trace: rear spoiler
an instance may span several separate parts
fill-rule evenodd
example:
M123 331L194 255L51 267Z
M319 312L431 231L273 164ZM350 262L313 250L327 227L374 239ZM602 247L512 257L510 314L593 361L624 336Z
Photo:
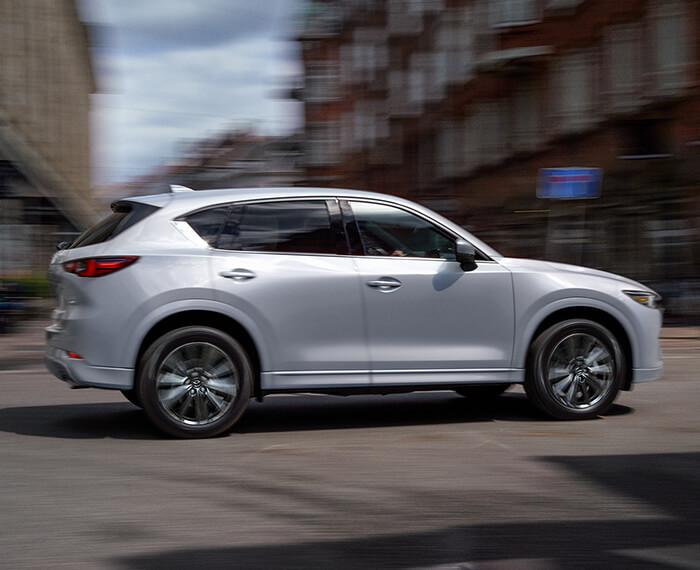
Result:
M194 190L188 187L180 185L170 185L170 192L173 193L189 192L193 192Z

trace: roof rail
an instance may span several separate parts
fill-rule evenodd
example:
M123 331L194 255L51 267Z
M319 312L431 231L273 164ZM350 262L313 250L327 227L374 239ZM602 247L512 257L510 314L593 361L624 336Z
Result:
M194 190L188 187L180 185L170 185L170 192L172 193L189 192L193 192Z

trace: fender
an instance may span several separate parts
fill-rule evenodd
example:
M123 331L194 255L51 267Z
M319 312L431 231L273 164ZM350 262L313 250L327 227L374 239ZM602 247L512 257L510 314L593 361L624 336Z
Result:
M262 332L253 319L236 307L211 299L200 299L186 298L160 305L145 314L140 314L139 319L124 350L124 361L135 363L142 343L148 332L160 322L169 317L180 313L194 311L205 311L217 313L238 322L249 334L256 346L262 371L269 370L271 360L268 350L269 345L265 340Z
M602 300L589 297L576 297L560 298L537 309L532 312L526 310L524 315L518 317L516 324L516 339L513 358L514 368L525 368L528 350L534 338L534 334L541 323L554 313L563 309L582 308L596 309L605 312L620 323L629 339L632 353L632 366L637 366L637 356L639 352L639 339L633 323L627 315L612 305ZM527 327L520 329L519 324L525 322Z

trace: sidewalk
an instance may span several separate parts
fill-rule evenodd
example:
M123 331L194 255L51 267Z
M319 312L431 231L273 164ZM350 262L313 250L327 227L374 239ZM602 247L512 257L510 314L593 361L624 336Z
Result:
M45 343L45 334L44 329L52 323L51 318L38 318L18 324L11 332L0 335L0 370L10 370L43 363Z
M51 324L51 319L45 314L32 320L21 323L9 334L0 334L0 370L5 370L43 364L43 359L45 344L45 337L44 328ZM662 348L700 348L700 327L663 327L661 335Z

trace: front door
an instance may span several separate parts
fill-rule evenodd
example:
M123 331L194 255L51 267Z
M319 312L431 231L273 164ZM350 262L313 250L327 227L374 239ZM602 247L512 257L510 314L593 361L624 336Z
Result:
M385 385L400 384L452 383L467 381L509 381L514 333L514 307L510 272L495 262L482 258L474 271L464 272L455 260L455 238L442 228L415 213L394 206L361 201L350 201L365 254L356 258L360 274L373 383Z

